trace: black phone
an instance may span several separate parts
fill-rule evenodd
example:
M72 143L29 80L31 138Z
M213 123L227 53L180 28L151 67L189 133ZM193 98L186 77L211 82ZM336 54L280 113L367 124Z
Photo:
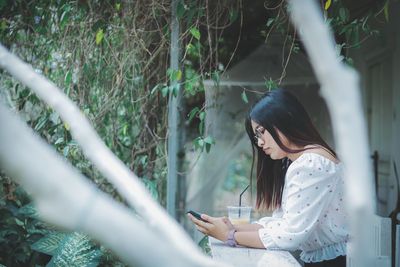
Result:
M202 221L205 222L206 222L206 221L202 219L200 214L194 211L191 210L186 213L189 213L197 219Z

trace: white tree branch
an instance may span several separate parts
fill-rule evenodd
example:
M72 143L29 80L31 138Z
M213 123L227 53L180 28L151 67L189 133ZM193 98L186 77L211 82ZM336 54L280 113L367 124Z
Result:
M217 264L209 258L204 256L186 233L165 211L159 204L155 202L137 177L106 147L92 127L90 123L73 102L66 97L56 86L34 71L31 66L23 62L15 56L8 52L4 46L0 45L0 66L7 70L13 77L32 89L35 93L55 110L59 113L61 118L70 125L70 130L72 135L81 147L84 153L95 165L110 181L127 201L147 223L153 230L156 235L160 236L160 240L164 240L171 248L176 250L180 257L190 259L194 262L201 263L201 266L217 266ZM29 185L28 191L33 187L39 187L44 184L36 181ZM9 154L13 150L7 150Z
M106 246L112 249L122 260L133 266L204 266L203 262L196 261L189 255L182 255L175 247L167 245L170 241L163 236L158 236L149 225L133 215L130 210L103 193L72 167L48 145L42 140L33 134L31 130L13 114L0 103L0 125L5 126L0 129L0 167L20 183L31 195L42 218L56 225L70 230L86 232Z
M373 262L367 257L372 255L371 250L370 216L375 213L375 194L373 188L373 181L369 156L366 126L363 114L357 73L352 69L346 66L339 61L335 51L335 43L332 35L328 27L324 22L322 15L314 0L288 0L291 17L295 26L297 27L310 59L318 80L321 85L321 93L327 103L331 115L338 153L345 166L345 176L347 203L351 219L352 240L351 244L353 256L361 266L368 266Z

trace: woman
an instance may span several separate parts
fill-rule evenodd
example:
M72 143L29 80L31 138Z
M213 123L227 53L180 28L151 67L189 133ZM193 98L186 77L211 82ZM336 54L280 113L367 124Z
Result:
M300 258L305 262L305 266L345 266L346 243L348 239L348 229L346 223L346 216L343 201L344 187L342 165L338 160L336 154L320 136L304 108L292 94L285 90L281 89L269 92L252 108L246 121L246 129L252 143L253 150L257 155L257 208L263 207L274 210L272 217L265 217L253 224L241 225L232 225L228 219L212 217L205 214L200 215L205 222L188 215L199 231L223 241L232 246L238 245L257 248L289 250L302 250Z

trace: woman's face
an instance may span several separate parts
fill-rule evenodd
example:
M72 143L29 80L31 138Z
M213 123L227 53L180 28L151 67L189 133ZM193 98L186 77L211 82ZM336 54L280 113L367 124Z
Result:
M274 160L282 159L288 156L288 153L282 150L279 146L275 141L269 132L260 125L253 121L251 121L252 128L255 136L256 141L255 139L257 145L268 155ZM277 130L280 139L284 145L287 145L287 140L284 136L284 135L279 132L279 130Z

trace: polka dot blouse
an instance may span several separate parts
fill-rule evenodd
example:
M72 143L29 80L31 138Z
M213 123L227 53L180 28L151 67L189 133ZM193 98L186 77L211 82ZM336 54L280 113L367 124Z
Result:
M305 262L317 262L332 259L342 255L346 255L346 244L349 234L346 222L346 216L343 199L344 190L343 173L343 167L341 163L337 164L330 160L318 154L305 152L289 166L286 174L281 207L273 212L272 217L265 217L256 222L264 227L259 230L259 236L266 249L302 250L301 259Z

